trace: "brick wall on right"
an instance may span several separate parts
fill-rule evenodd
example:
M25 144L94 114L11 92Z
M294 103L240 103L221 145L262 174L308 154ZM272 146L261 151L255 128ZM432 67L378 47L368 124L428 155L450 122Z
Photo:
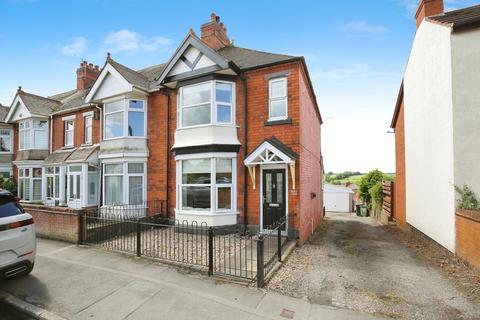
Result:
M476 211L459 210L456 215L456 254L475 267L480 269L480 212Z

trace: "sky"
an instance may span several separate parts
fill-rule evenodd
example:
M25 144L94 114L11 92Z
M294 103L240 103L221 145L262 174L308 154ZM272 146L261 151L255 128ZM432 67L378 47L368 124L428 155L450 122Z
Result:
M214 12L221 17L235 45L263 51L305 56L323 120L322 133L322 149L325 171L339 172L348 170L365 172L377 168L385 172L395 172L394 136L389 128L398 91L415 32L414 13L419 0L410 0L274 1L173 1L93 0L73 1L23 0L0 0L0 104L10 105L19 84L25 91L46 96L75 88L76 80L75 71L82 59L103 66L108 51L116 61L135 69L166 62L192 27L200 35L200 24L209 21L210 13ZM473 5L479 2L468 0L445 0L446 11Z

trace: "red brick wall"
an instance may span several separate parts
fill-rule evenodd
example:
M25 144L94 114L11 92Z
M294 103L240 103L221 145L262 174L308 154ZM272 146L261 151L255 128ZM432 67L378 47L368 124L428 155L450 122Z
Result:
M73 243L77 243L78 239L79 225L78 215L80 211L61 207L47 207L39 205L22 204L26 212L33 216L37 236L41 237L69 242Z
M315 110L314 98L311 93L307 84L307 79L302 67L299 79L300 105L300 118L301 122L300 139L300 158L296 165L299 166L300 176L300 221L296 224L300 224L300 243L303 243L311 234L316 227L321 223L323 216L322 166L321 163L321 128L320 121Z
M405 158L405 146L404 123L404 106L402 101L395 127L395 142L396 164L396 174L394 188L394 206L393 215L399 226L402 228L406 228L406 193Z
M457 255L464 259L469 263L479 269L480 269L480 211L465 211L459 210L456 215L456 251Z
M52 150L54 151L60 149L64 147L64 121L61 119L72 115L76 115L74 122L74 147L80 147L85 141L85 134L84 119L83 113L96 110L97 114L99 111L94 107L89 107L71 112L57 115L53 116L53 125ZM94 144L99 143L100 141L100 120L93 118L93 128L92 139Z

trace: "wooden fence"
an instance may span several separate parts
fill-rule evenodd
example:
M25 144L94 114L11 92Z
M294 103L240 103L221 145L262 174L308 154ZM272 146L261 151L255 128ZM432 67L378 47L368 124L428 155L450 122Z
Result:
M383 184L383 201L381 217L381 222L386 224L387 223L393 219L394 215L394 182L390 181L384 181Z

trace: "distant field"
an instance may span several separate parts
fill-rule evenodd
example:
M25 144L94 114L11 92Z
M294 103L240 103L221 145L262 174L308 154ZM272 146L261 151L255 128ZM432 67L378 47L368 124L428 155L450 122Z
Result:
M361 178L367 174L354 175L344 179L337 179L335 178L336 174L333 174L332 177L335 180L333 181L337 181L341 184L352 183L359 185L360 183ZM392 173L385 173L383 174L387 177L394 178L396 174Z

